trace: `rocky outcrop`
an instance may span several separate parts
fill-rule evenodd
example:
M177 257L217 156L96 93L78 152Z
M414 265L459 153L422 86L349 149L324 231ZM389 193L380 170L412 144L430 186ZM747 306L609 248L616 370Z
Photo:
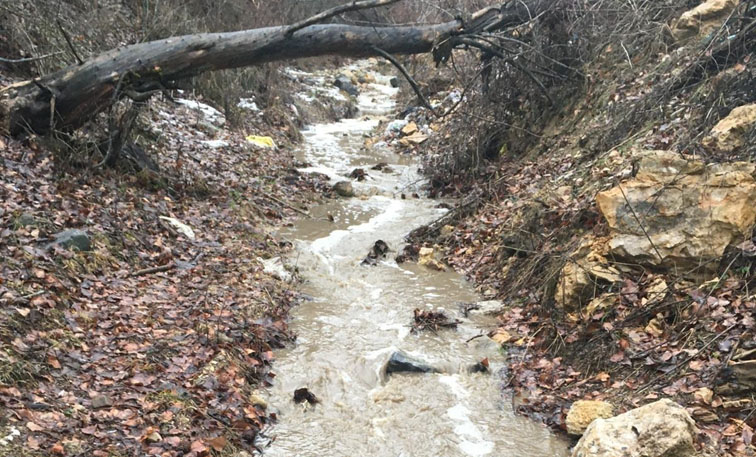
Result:
M611 418L613 415L613 405L607 402L602 401L580 400L573 403L570 408L566 417L565 423L568 433L572 435L582 435L588 427L595 419L602 418Z
M709 135L703 139L702 143L705 148L714 153L732 153L743 147L746 143L747 139L747 135L752 129L756 128L756 104L748 104L733 109L730 114L716 124L712 129Z
M678 40L684 40L698 36L706 36L719 28L738 4L738 0L707 0L702 3L693 9L683 13L673 27L673 35Z
M645 266L669 268L683 274L700 275L715 269L728 245L744 241L756 223L756 180L756 165L743 162L707 165L700 161L684 158L675 153L663 151L651 151L643 154L636 177L608 191L599 193L596 198L599 209L610 227L609 253L616 258Z
M695 423L686 410L670 400L665 399L632 410L609 419L594 419L572 451L572 457L689 457L695 454L693 440L696 433Z

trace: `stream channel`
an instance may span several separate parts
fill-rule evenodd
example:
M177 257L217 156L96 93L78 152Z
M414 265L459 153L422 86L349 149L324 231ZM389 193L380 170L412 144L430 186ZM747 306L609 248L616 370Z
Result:
M304 218L279 234L295 243L295 250L288 262L297 266L304 280L301 291L312 298L292 310L292 327L298 341L277 353L275 385L268 390L270 408L277 413L278 422L268 434L271 441L263 453L268 456L311 457L536 456L566 456L566 443L541 425L514 414L510 400L501 390L504 357L495 343L485 336L465 342L495 327L495 317L478 314L463 319L458 304L479 301L471 285L455 272L436 272L413 263L397 264L393 259L403 243L403 238L413 229L441 217L446 210L438 208L439 201L409 196L415 192L422 194L422 180L415 157L399 155L387 147L364 148L365 139L383 120L392 120L397 90L390 86L388 76L375 73L376 83L363 87L358 100L359 118L311 126L304 133L306 140L299 157L310 166L299 171L329 174L332 183L344 180L354 168L364 168L369 175L366 181L353 183L357 197L329 200L311 209L312 218ZM440 309L462 321L458 328L415 334L409 331L415 309ZM399 373L386 377L383 371L388 359L396 350L438 369L439 373ZM381 238L393 251L375 266L359 265L375 242ZM293 403L293 391L306 386L321 402L315 405ZM491 373L470 373L468 368L485 358L490 359ZM386 173L369 169L380 162L388 162L393 172ZM313 73L309 78L329 88L330 78ZM366 68L366 61L355 64Z

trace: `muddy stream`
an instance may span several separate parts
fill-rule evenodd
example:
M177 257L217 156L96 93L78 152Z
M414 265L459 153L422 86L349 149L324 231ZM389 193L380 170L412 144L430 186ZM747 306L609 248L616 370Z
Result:
M271 439L264 455L295 457L350 456L422 457L427 456L565 456L566 444L546 428L514 414L510 399L501 392L503 357L495 343L485 337L468 340L495 327L494 317L478 314L463 319L458 304L480 301L470 284L455 272L438 272L410 263L398 265L393 259L408 232L445 214L436 200L410 197L415 192L422 194L417 158L398 155L386 147L364 148L365 136L377 127L380 119L390 120L396 108L389 77L376 74L376 82L363 89L359 98L360 118L312 126L304 132L306 140L299 157L311 166L300 171L326 173L333 183L344 179L354 168L363 167L370 175L366 181L353 183L357 197L331 200L310 210L314 218L302 219L280 235L294 242L296 249L287 262L296 265L305 281L300 290L312 298L292 310L292 330L298 335L297 342L277 354L275 385L268 390L270 408L277 413L278 423L268 434ZM463 321L457 329L411 334L410 327L414 309L441 309ZM387 377L382 370L396 350L438 369L439 373L398 373ZM374 267L359 265L377 239L385 240L393 251ZM321 400L316 406L293 403L293 391L305 386ZM468 368L484 358L490 359L491 373L470 373ZM380 162L388 162L393 172L386 173L369 169ZM325 87L329 82L325 76L312 76Z

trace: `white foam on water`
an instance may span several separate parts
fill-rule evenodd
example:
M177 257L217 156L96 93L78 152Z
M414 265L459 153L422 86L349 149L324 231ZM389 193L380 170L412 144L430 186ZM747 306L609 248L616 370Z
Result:
M479 428L474 424L470 418L470 410L460 402L456 405L448 409L446 414L454 423L454 430L460 439L458 446L464 453L475 457L490 454L494 448L494 443L485 439L483 434ZM459 375L444 375L439 377L439 382L448 386L452 394L460 401L470 396L469 392L459 381Z

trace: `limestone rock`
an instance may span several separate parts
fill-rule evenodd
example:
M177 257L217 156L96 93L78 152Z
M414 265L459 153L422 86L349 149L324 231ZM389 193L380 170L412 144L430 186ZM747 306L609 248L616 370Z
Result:
M703 139L702 143L705 148L712 152L731 153L743 147L746 142L746 136L749 130L756 127L756 104L748 104L733 109L730 114L716 124L712 129L709 135Z
M598 418L603 418L605 419L613 417L613 405L607 402L602 401L580 400L572 404L568 412L565 422L568 433L572 435L582 435L591 423Z
M347 181L341 181L334 184L333 189L337 194L343 197L354 197L355 193L351 182Z
M716 268L727 246L745 240L756 223L756 208L752 203L756 198L755 164L742 162L706 165L698 160L688 160L674 153L665 151L649 151L642 156L637 176L619 186L598 194L596 198L599 209L610 227L611 235L609 242L610 254L617 258L646 266L673 268L682 273L695 269L694 274L704 274Z
M609 265L604 252L607 248L604 240L588 237L581 244L562 269L557 285L555 297L556 304L571 313L591 301L598 285L619 282L621 279L618 271Z
M91 405L93 409L97 409L101 408L113 406L113 400L109 396L105 395L98 395L93 397L91 401Z
M92 251L92 245L90 237L87 232L77 229L70 229L72 230L67 230L54 235L55 241L50 245L57 245L66 248L73 248L82 251Z
M410 122L401 129L401 133L404 135L411 135L418 131L418 127L416 123L414 122Z
M720 27L723 22L738 4L738 0L707 0L696 7L682 14L673 27L673 33L676 39L683 40L697 36L706 36Z
M442 263L435 258L435 249L427 247L424 247L419 250L419 257L418 264L435 270L442 271L447 270L443 263Z
M696 454L693 441L696 432L696 424L684 408L668 399L664 399L632 410L609 419L596 419L588 427L572 452L572 457L688 457Z

